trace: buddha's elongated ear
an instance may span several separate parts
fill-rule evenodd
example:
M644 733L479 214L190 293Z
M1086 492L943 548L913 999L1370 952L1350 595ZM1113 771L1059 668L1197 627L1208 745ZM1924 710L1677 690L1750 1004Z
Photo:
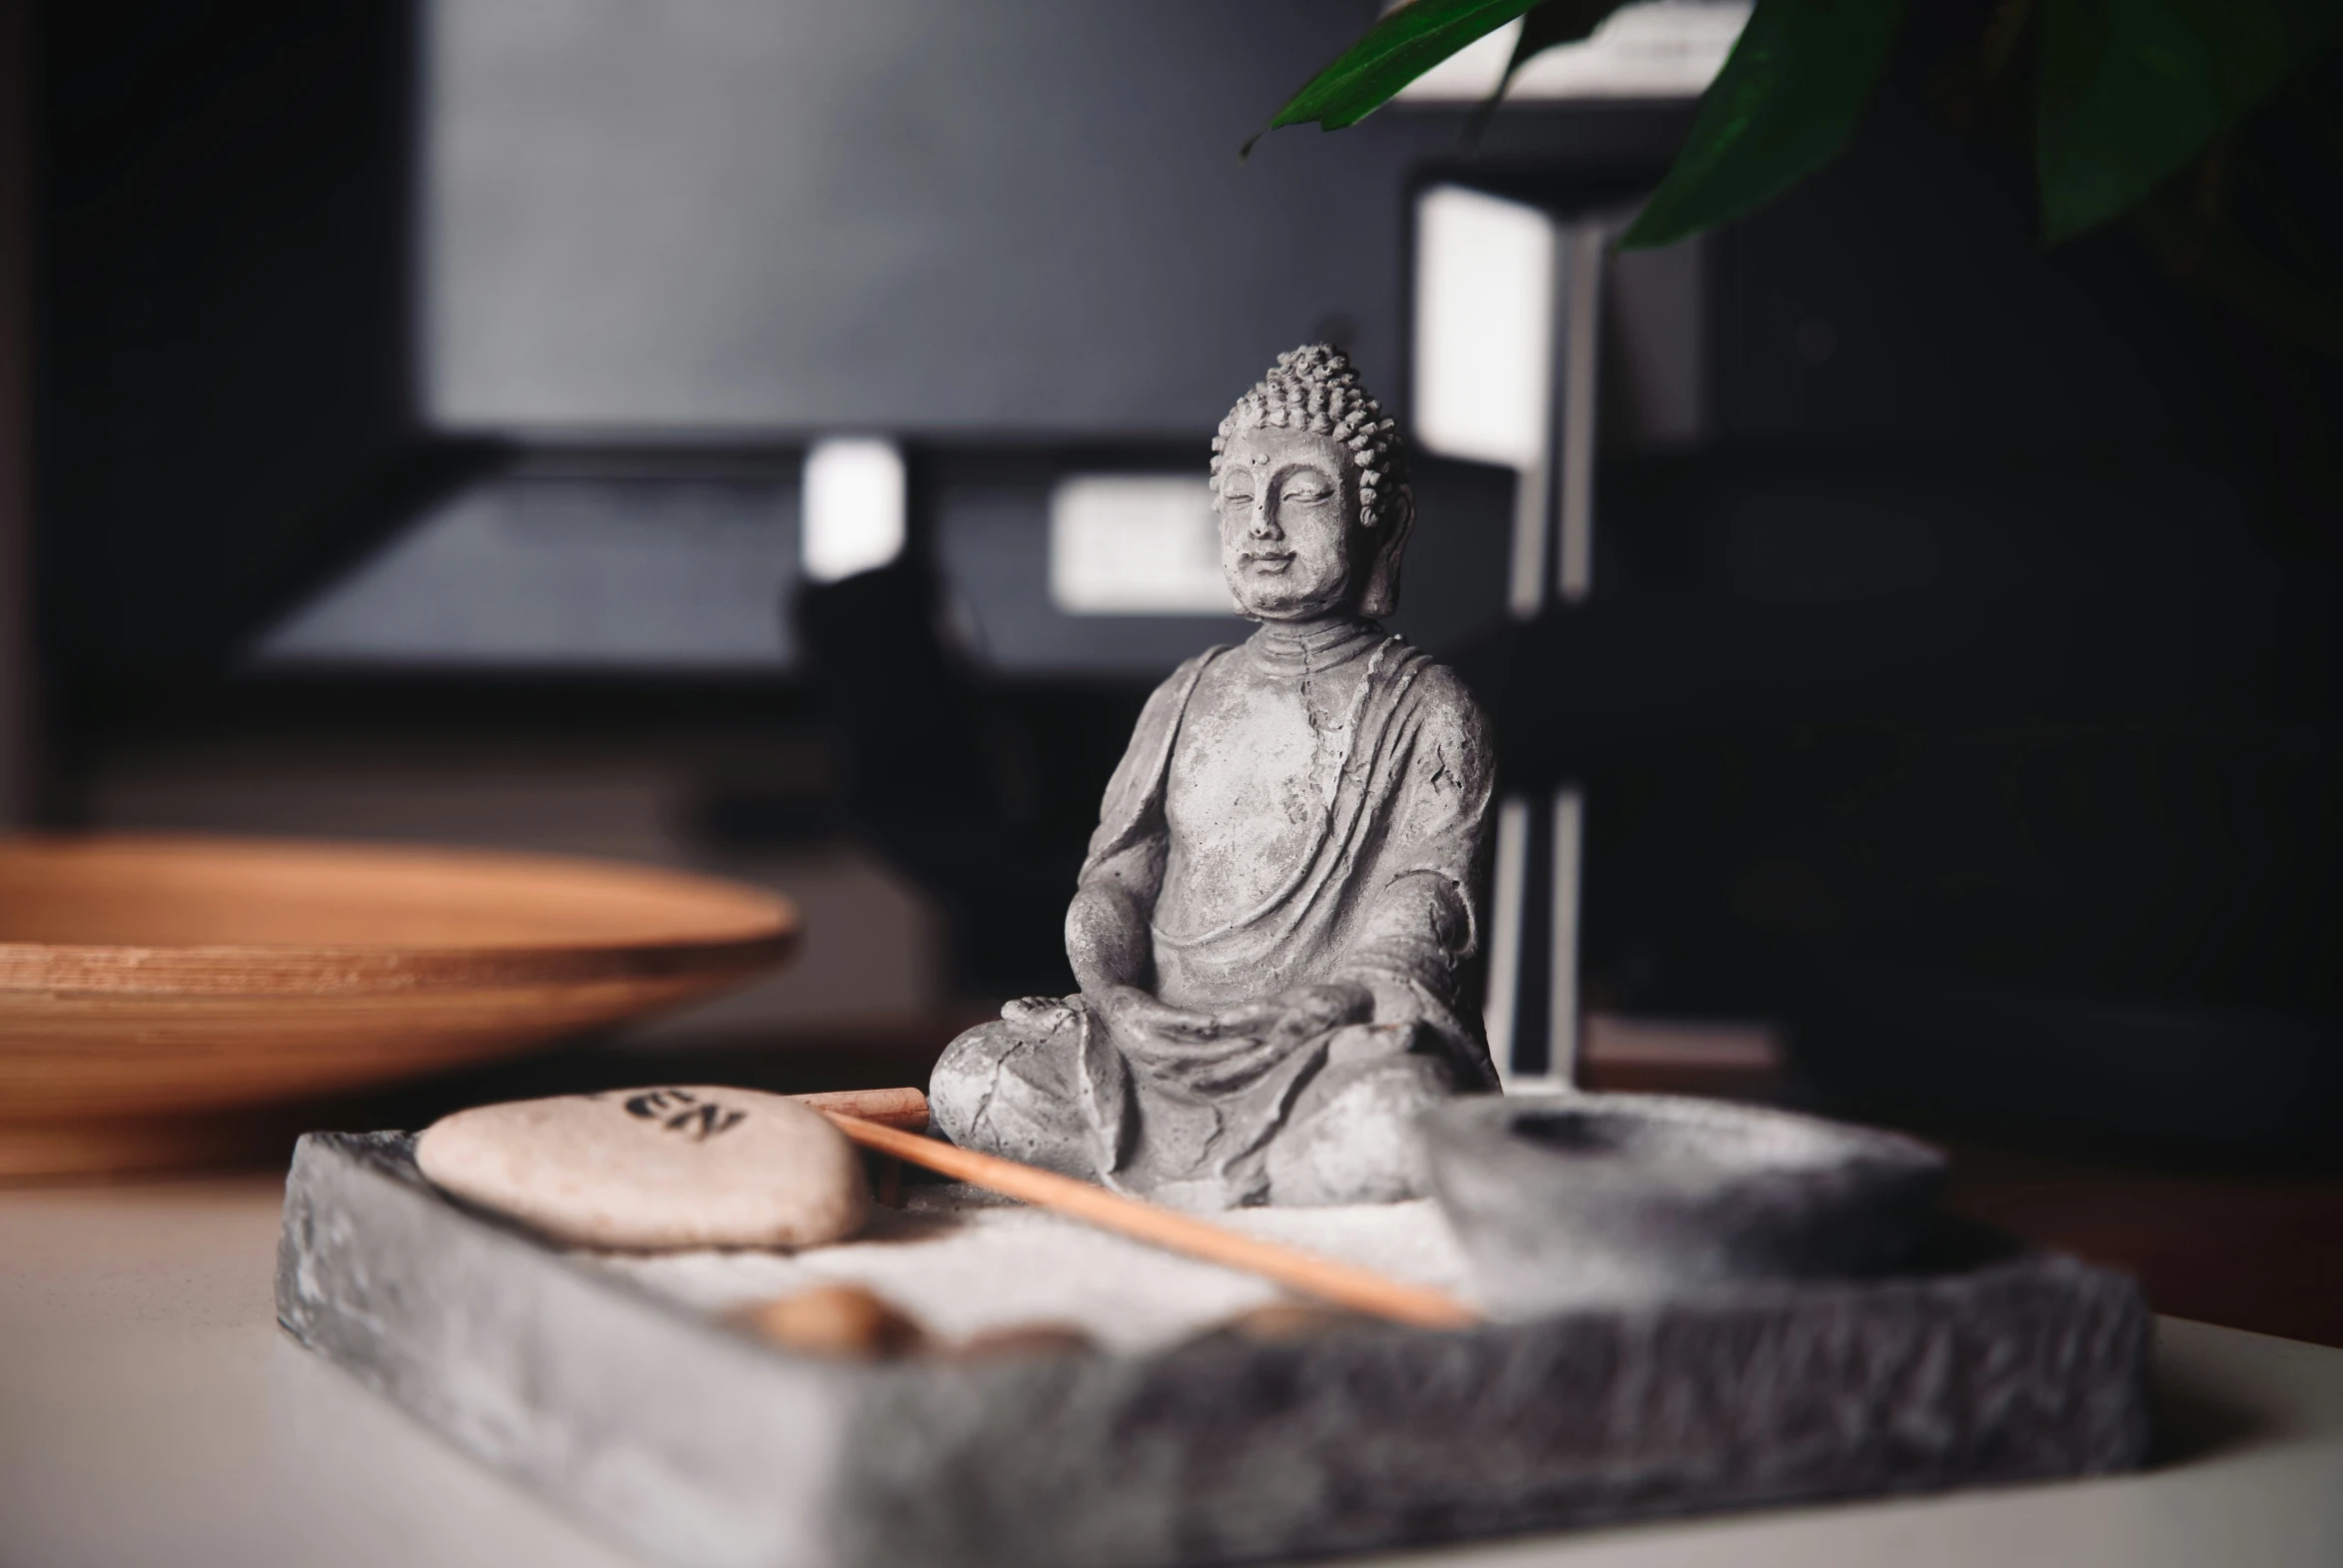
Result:
M1399 483L1377 501L1377 525L1367 532L1374 553L1356 611L1365 618L1379 619L1396 612L1399 600L1402 557L1414 520L1414 502L1411 485Z

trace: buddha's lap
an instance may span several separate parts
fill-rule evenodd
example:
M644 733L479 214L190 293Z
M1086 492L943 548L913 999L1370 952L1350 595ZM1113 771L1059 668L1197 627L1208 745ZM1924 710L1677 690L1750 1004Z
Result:
M977 1135L987 1113L1062 1126L1070 1137L1086 1128L1080 1105L1082 1029L1080 1015L1070 1006L1048 1027L996 1018L957 1036L938 1061L930 1086L931 1113L940 1129L959 1143L961 1132ZM1339 1107L1346 1118L1409 1118L1456 1093L1452 1074L1432 1055L1379 1043L1372 1049L1344 1049L1362 1037L1393 1035L1389 1026L1345 1026L1292 1048L1321 1060L1295 1097L1287 1118L1287 1133ZM1127 1056L1124 1063L1144 1096L1157 1076Z

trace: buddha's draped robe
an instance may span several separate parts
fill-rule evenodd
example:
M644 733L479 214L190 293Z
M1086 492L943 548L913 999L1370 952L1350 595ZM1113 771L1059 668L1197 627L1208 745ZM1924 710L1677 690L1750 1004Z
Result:
M1254 1203L1376 1201L1419 1194L1422 1175L1411 1119L1447 1095L1496 1087L1476 1012L1461 996L1478 943L1477 897L1493 764L1483 716L1452 672L1370 622L1350 622L1311 650L1320 669L1328 657L1368 661L1343 738L1335 783L1301 855L1262 901L1207 930L1151 929L1152 991L1170 1006L1206 1014L1317 982L1354 982L1374 997L1371 1017L1294 1042L1256 1033L1221 1038L1118 1029L1083 995L1016 1004L954 1042L935 1071L930 1098L936 1125L950 1140L1194 1209ZM1273 673L1295 650L1269 626L1241 649L1213 649L1185 663L1152 696L1108 788L1081 881L1114 878L1152 910L1172 856L1165 798L1185 715L1203 672L1218 658L1256 658Z

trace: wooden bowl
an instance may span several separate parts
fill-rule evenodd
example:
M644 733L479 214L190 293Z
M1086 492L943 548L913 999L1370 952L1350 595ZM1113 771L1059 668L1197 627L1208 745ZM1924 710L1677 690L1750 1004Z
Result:
M784 898L712 879L623 865L488 852L170 836L0 837L0 1179L151 1169L197 1163L220 1153L235 1113L374 1085L518 1051L569 1033L668 1009L744 980L788 956L799 934L795 910Z

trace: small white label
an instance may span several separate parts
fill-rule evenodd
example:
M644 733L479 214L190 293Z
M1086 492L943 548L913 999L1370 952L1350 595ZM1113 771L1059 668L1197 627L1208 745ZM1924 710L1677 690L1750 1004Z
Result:
M1218 615L1235 611L1221 568L1217 526L1207 482L1193 477L1169 475L1079 474L1059 480L1051 499L1050 586L1053 602L1065 613L1081 615Z
M901 554L906 536L906 483L902 453L891 441L869 437L823 439L811 448L804 462L802 516L802 565L807 576L817 582L829 582L890 564Z
M1415 303L1414 433L1426 450L1529 470L1539 466L1548 445L1553 376L1555 298L1560 260L1554 222L1537 208L1457 187L1440 185L1419 198Z

